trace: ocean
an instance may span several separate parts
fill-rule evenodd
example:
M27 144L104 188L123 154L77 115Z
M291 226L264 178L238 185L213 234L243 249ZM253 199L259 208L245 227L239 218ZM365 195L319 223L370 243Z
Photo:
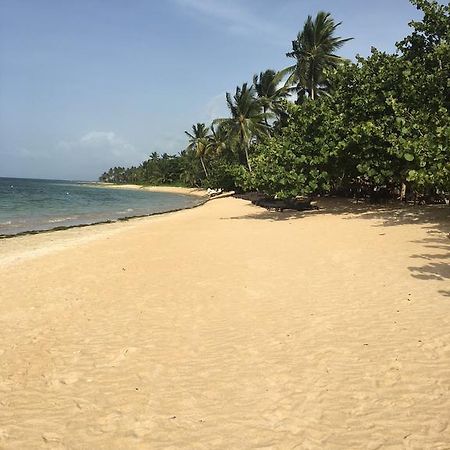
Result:
M49 230L55 228L97 223L107 221L113 221L121 218L154 214L193 206L202 201L197 197L179 194L150 192L142 190L105 188L98 185L73 181L10 178L0 178L0 235L12 235L28 231Z

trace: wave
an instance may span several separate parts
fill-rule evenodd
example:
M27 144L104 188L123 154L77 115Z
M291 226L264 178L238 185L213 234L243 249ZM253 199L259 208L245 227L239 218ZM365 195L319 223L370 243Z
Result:
M131 208L128 209L123 211L117 211L117 214L125 214L131 212L132 212L135 210Z
M63 222L69 220L74 220L78 218L79 217L65 217L63 218L58 218L50 219L49 218L48 223L58 223Z

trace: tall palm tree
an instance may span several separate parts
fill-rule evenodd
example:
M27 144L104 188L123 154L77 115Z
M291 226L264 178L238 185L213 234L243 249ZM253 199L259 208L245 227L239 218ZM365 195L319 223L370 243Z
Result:
M287 97L288 92L285 86L279 87L285 73L282 72L276 72L270 69L262 72L259 75L255 74L253 78L253 84L257 95L261 102L265 114L270 110L276 113L280 108L280 101ZM269 126L266 115L265 124Z
M237 142L240 149L244 151L248 169L251 173L252 170L249 158L249 150L253 139L268 133L268 127L265 123L265 119L268 114L263 112L263 108L261 102L255 96L255 92L253 87L248 87L247 83L243 83L242 87L237 86L234 97L229 93L226 94L227 105L229 109L231 117L227 118L217 119L212 123L225 126L228 131L229 143Z
M189 144L187 150L195 151L196 156L200 158L201 163L206 177L208 177L208 172L205 163L204 158L208 152L209 146L209 128L203 123L198 123L192 126L192 133L185 131L185 133L189 138Z
M295 85L298 97L298 102L305 95L314 100L321 93L327 90L327 81L325 77L325 69L338 66L345 59L334 53L343 46L346 42L354 38L348 38L344 39L335 35L336 29L340 26L342 22L336 23L329 13L321 11L317 15L315 19L309 16L304 25L303 29L292 43L292 51L285 55L296 59L295 64L283 70L282 74L290 74L286 84L289 86Z

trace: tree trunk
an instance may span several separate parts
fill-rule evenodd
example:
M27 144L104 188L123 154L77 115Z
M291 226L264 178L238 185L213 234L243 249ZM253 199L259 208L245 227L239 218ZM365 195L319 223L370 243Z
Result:
M247 163L248 168L250 173L252 172L252 169L250 164L249 155L249 151L250 143L247 143L249 144L245 146L245 152Z
M200 156L201 163L205 174L206 178L208 178L208 174L204 161L202 156Z
M267 118L267 107L265 106L263 106L264 117L265 125L266 125L268 129L269 128L269 124Z
M310 79L311 85L311 92L310 90L311 95L311 99L314 100L315 100L316 96L315 90L316 86L313 73L312 75L311 73L311 81Z
M407 185L404 183L402 183L401 189L401 193L400 198L401 202L407 202Z

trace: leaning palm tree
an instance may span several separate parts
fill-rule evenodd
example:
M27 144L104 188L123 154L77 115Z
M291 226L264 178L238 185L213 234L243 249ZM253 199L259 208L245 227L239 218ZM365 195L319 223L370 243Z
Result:
M283 72L276 72L270 69L262 72L258 75L254 75L253 79L253 83L256 93L262 104L264 113L270 110L276 112L280 110L280 102L288 96L288 89L284 86L279 86L283 78L284 74ZM265 124L269 126L266 116L265 120Z
M204 159L208 151L209 147L209 128L203 123L198 123L192 126L192 133L185 131L185 133L189 138L189 144L187 150L194 151L197 156L200 160L206 177L208 177L208 172L205 163Z
M329 13L320 11L314 20L309 15L302 31L298 35L295 41L292 42L292 51L285 55L296 59L296 63L282 71L283 74L289 74L286 85L290 86L294 85L299 101L306 95L313 100L321 93L326 91L328 84L325 75L326 69L335 67L342 63L345 59L335 54L336 50L340 49L345 43L353 38L348 38L344 39L335 35L336 29L340 26L342 22L336 23Z
M268 133L268 127L265 123L265 119L268 114L263 112L261 101L255 97L254 87L248 87L247 83L243 83L242 87L237 87L234 96L229 93L226 94L227 105L229 109L231 117L229 118L216 119L213 123L218 125L225 126L228 131L228 138L230 143L237 142L240 149L244 151L247 166L250 172L252 171L249 156L249 152L250 146L254 138L257 138Z

